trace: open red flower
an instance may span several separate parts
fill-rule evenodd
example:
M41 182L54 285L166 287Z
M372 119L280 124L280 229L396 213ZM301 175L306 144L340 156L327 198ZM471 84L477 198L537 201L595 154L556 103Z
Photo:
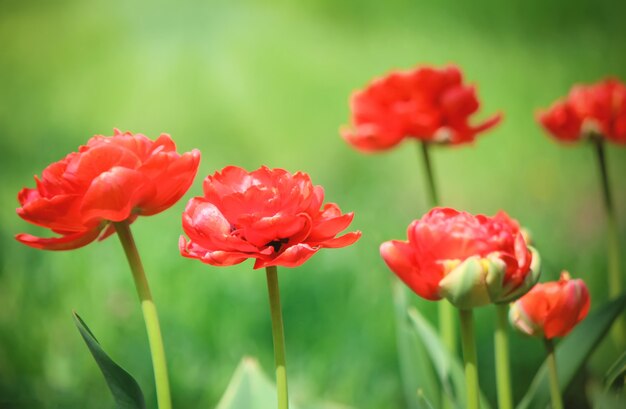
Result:
M200 152L196 150L181 155L177 153L175 145L169 135L163 134L154 142L142 134L122 133L116 129L113 137L95 136L76 152L71 153L63 159L48 166L42 173L41 178L35 177L36 189L24 188L19 192L18 199L21 207L17 209L18 215L28 222L47 228L62 236L53 238L41 238L26 234L15 235L18 241L32 247L50 250L65 250L79 248L98 238L102 239L113 233L114 228L109 222L134 221L138 215L153 215L167 209L180 199L192 183L199 165Z
M501 211L494 216L474 215L449 208L434 208L419 220L412 221L408 229L408 241L388 241L381 245L380 252L388 267L414 291L421 297L431 300L446 298L457 307L466 309L488 304L509 302L527 292L537 280L539 275L539 256L526 242L517 222Z
M559 281L537 284L525 295L512 304L509 315L512 325L517 329L529 335L543 337L547 339L566 336L576 325L586 317L590 307L590 299L587 287L583 281L579 279L572 280L568 272L562 272Z
M430 142L456 144L472 142L478 133L485 131L494 126L501 120L501 115L495 115L478 125L473 126L469 124L469 118L480 108L474 87L463 83L462 74L458 67L452 65L440 69L429 67L420 67L412 70L393 72L384 77L373 80L365 89L355 92L351 98L352 126L342 130L342 136L346 141L357 149L364 152L374 152L389 149L400 143L406 137Z
M590 85L577 85L573 87L567 97L554 103L548 110L543 111L538 114L538 120L545 129L556 139L565 142L571 142L592 136L600 136L617 144L626 144L626 85L617 80L612 78Z
M270 169L266 167L250 172L238 167L230 166L204 180L204 196L191 199L183 214L183 229L190 239L180 238L180 251L183 256L198 259L211 265L224 266L238 264L249 258L256 259L254 267L281 266L295 267L303 263L321 248L336 248L351 245L361 236L360 232L351 232L339 237L334 237L348 227L353 218L353 213L343 214L335 203L328 203L322 206L324 191L321 186L314 186L307 174L299 172L292 174L282 169Z

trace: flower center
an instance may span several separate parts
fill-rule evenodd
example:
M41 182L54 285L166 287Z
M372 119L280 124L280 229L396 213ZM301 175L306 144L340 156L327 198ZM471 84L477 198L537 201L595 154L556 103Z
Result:
M281 238L283 239L278 239L271 241L266 244L266 246L272 246L274 250L277 254L281 250L283 245L287 243L288 243L289 239L287 238Z

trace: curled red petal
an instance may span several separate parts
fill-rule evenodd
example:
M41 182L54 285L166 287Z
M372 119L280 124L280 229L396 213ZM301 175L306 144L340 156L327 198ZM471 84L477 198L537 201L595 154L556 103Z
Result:
M146 199L154 194L155 188L149 179L139 171L121 167L115 167L110 170L101 174L92 181L83 198L81 209L83 221L98 219L114 221L122 221L130 217L135 208L139 208Z
M310 234L307 240L310 241L323 241L333 237L348 227L354 218L354 213L348 213L341 216L324 219L315 225Z
M435 270L425 271L421 271L416 262L414 250L410 244L406 242L393 240L382 243L380 247L380 253L387 266L407 285L421 297L431 300L436 300L441 299L438 289L439 282L443 274L433 274Z
M15 237L19 242L33 248L47 250L52 250L56 251L61 250L68 250L80 248L88 244L97 239L103 227L102 227L82 232L75 233L56 238L43 238L34 236L27 234L17 234Z
M316 242L307 241L307 243L313 246L319 246L325 248L339 248L348 246L354 244L361 237L362 233L358 231L347 233L339 237L328 239L322 241Z
M80 195L72 194L54 196L51 198L39 197L29 201L20 208L16 209L17 214L23 219L33 224L52 229L75 232L88 230L98 222L85 225L82 220L79 212L80 200Z
M255 261L254 269L257 269L270 266L296 267L302 264L320 249L312 247L310 245L301 243L287 248L287 249L274 258L269 259L259 258Z
M499 113L495 114L478 125L472 127L472 131L475 133L480 133L484 132L493 127L497 125L501 122L503 118L503 114L502 113Z
M198 169L200 158L200 152L197 150L193 150L173 159L167 154L157 155L143 166L140 171L145 172L149 170L154 170L150 175L151 179L155 181L154 185L156 189L156 194L147 197L140 210L140 214L145 215L153 215L159 213L175 204L187 191L193 182Z
M222 251L217 250L213 251L208 250L196 245L192 241L187 242L184 236L181 236L179 240L179 249L182 256L184 257L197 259L207 264L218 266L229 266L238 264L250 258L250 254L238 252Z

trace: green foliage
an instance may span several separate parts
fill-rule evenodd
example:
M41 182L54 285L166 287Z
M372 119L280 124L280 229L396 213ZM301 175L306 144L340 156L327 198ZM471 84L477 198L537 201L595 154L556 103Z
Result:
M595 350L606 335L615 319L620 316L626 306L626 294L597 308L564 339L556 347L556 356L559 384L561 391L565 391L570 383L585 363L591 354ZM516 409L536 409L545 408L550 400L547 362L544 362L535 377L527 393L518 405Z
M257 360L250 358L244 358L240 363L229 383L229 384L216 409L265 409L275 407L277 403L276 390L275 386L262 371ZM290 404L290 407L297 408Z
M244 357L240 362L216 408L217 409L266 409L276 407L276 389L275 385L262 370L257 360L249 357ZM290 409L350 409L349 407L329 402L324 402L305 406L299 405L295 405L290 402Z
M438 375L443 390L457 408L462 409L466 404L466 387L463 369L458 357L452 354L445 348L436 331L428 321L414 308L408 309L408 315L416 331L428 352L428 356ZM489 409L489 405L485 397L481 395L481 407L484 409Z
M407 312L408 307L407 296L408 291L405 285L395 278L393 284L393 296L394 302L398 353L403 385L408 408L428 409L432 402L439 408L440 396L440 388L434 372L430 357L422 339L416 333L408 319Z
M604 383L606 388L610 388L621 376L623 378L626 374L626 352L624 352L609 369L606 374L604 379Z
M73 315L75 323L86 344L97 363L107 383L112 394L118 409L145 409L144 396L137 382L131 375L112 360L104 351L91 331L79 315L74 312Z

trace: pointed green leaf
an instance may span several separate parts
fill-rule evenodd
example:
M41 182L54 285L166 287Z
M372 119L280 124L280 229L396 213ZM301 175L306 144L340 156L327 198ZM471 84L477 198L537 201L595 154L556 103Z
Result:
M462 365L456 356L452 354L446 349L434 328L415 308L409 308L408 313L414 327L427 350L429 356L438 375L444 391L456 407L460 409L465 407L466 403L466 394L464 374ZM481 392L481 408L485 409L489 409L489 404Z
M604 379L604 383L606 388L610 388L620 376L623 376L626 372L626 353L625 351L609 369L606 374Z
M256 359L247 357L244 357L238 366L225 392L217 406L216 409L263 409L272 408L277 406L277 394L275 385L262 371ZM291 408L296 409L292 404Z
M556 346L556 358L560 389L564 391L591 354L606 335L614 321L626 307L626 294L608 302L596 309L565 338ZM550 400L550 395L548 378L547 363L544 362L535 376L526 394L516 409L538 409L545 408Z
M145 409L144 396L138 384L132 376L112 360L103 350L93 334L78 314L73 312L74 321L80 333L101 370L110 389L118 409Z
M394 278L393 285L393 297L395 309L398 356L404 390L408 408L413 409L429 409L429 402L433 402L435 407L439 407L440 394L438 382L428 354L421 340L413 330L407 315L408 304L406 287L398 280ZM418 392L424 395L422 399L418 396Z

